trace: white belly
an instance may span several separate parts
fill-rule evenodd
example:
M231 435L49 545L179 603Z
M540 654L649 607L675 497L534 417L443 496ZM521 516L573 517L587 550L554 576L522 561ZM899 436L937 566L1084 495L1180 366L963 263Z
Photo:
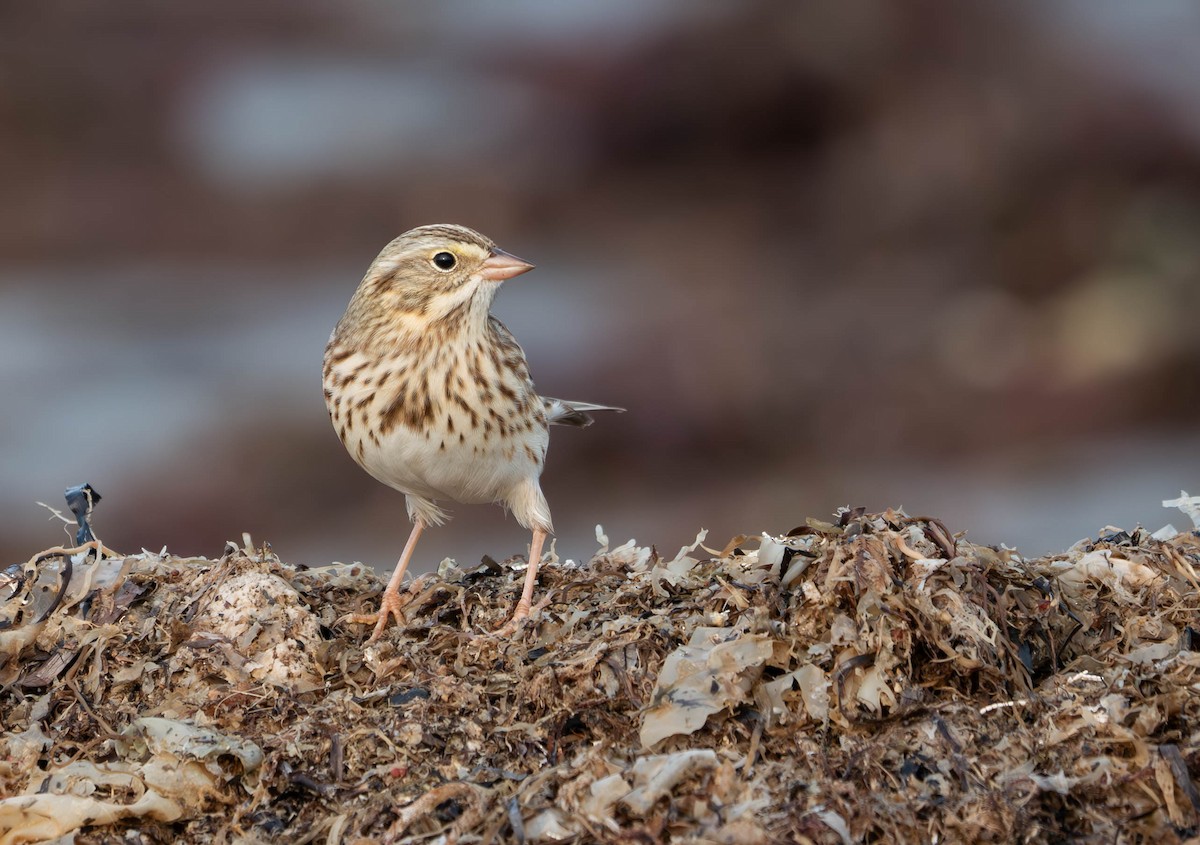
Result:
M367 438L360 458L355 447L350 450L362 466L375 478L401 492L433 501L450 500L466 504L506 501L523 482L539 479L549 437L547 429L542 428L501 439L495 438L487 440L467 434L464 439L435 430L417 432L402 425L379 438L378 444ZM539 459L531 459L530 452Z

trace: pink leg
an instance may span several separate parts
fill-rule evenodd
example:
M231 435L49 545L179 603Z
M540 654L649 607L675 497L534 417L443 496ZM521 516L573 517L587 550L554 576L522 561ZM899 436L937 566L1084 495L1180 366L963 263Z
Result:
M515 630L516 623L528 616L532 605L532 599L543 547L547 534L546 530L534 528L528 562L528 566L522 595L517 605L512 618L503 630Z
M423 521L417 520L395 569L382 596L380 610L374 614L353 614L347 617L348 621L361 624L375 623L375 628L367 644L377 641L386 627L389 618L394 617L398 624L403 624L403 617L401 613L402 604L399 592L399 587L412 557L418 540L424 528Z

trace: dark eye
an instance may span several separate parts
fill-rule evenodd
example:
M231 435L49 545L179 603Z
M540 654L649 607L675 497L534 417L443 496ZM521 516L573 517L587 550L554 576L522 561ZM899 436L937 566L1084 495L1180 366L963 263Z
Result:
M444 271L448 271L454 268L457 262L456 257L450 252L443 251L434 255L433 260L434 265L439 269Z

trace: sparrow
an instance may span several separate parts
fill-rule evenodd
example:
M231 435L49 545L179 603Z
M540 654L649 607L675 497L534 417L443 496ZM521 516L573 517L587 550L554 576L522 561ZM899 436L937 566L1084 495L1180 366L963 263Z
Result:
M391 617L402 624L400 586L422 532L449 519L441 503L500 503L532 534L523 591L509 623L496 633L511 634L530 611L543 545L553 530L550 510L539 483L549 445L549 425L589 426L595 411L624 411L617 407L538 396L521 346L489 309L502 283L533 269L534 265L502 250L480 233L459 225L426 225L410 230L391 241L372 262L326 345L323 367L324 396L333 427L353 459L374 478L404 494L412 530L375 613L351 615L350 622L376 625L368 643L379 640Z

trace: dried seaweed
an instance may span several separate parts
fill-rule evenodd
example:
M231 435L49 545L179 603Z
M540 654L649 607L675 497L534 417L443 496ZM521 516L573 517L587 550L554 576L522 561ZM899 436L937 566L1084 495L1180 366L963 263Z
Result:
M494 638L520 590L520 560L465 569L451 564L411 585L406 622L371 647L339 618L372 605L382 585L361 565L295 568L247 541L214 560L149 553L121 557L95 543L38 555L0 580L0 795L0 845L45 840L108 842L135 826L145 841L429 842L681 841L698 842L1021 841L1186 842L1200 823L1199 765L1200 663L1196 533L1107 531L1056 556L1027 561L1011 550L974 545L933 519L857 510L774 537L738 538L719 551L703 547L704 535L669 559L632 543L600 550L590 563L550 562L542 572L545 605L516 637Z

